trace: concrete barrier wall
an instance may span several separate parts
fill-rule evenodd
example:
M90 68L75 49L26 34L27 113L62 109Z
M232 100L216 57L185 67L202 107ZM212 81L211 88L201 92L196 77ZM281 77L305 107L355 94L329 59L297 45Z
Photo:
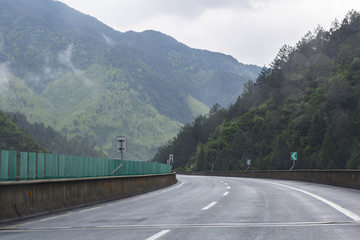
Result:
M360 189L360 170L295 170L293 171L227 171L205 172L183 172L180 174L195 175L222 176L235 177L265 178L274 179L292 180L309 182L332 185L336 186L356 189Z
M8 221L55 211L63 210L111 200L118 199L143 193L169 186L177 182L176 174L163 174L159 175L129 176L94 178L66 179L5 182L0 182L0 222Z

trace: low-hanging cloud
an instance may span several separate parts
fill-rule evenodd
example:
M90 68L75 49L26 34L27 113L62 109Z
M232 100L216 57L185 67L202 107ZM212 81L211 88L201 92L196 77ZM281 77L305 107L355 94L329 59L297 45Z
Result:
M11 74L9 70L9 65L11 65L7 62L3 63L0 63L0 94L2 95L6 93L8 89L9 85L10 77Z
M103 33L102 35L105 41L108 46L112 47L116 45L116 42L112 39Z
M64 66L72 72L77 75L80 76L83 81L83 84L87 87L93 87L93 83L88 79L83 71L75 67L72 61L72 56L74 44L69 44L67 48L63 51L58 54L58 61Z

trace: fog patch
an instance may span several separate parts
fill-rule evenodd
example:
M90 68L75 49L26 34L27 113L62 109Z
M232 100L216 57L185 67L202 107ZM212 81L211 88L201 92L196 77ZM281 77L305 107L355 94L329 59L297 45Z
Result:
M7 93L9 87L9 83L11 74L9 70L9 65L11 65L7 62L3 63L0 63L0 92L1 96L2 96Z
M83 82L84 86L89 87L93 87L94 85L92 81L88 79L83 71L75 67L72 61L73 45L74 44L69 44L67 48L63 51L58 54L58 61L69 70L73 73L80 77L80 78ZM49 72L51 72L51 69L48 69Z
M111 47L115 46L116 44L116 42L107 36L103 33L102 35L105 40L106 44Z

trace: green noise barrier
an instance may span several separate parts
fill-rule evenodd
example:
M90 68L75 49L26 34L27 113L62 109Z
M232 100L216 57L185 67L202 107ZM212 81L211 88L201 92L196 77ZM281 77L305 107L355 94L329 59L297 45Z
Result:
M57 154L18 152L15 151L1 150L0 159L0 181L32 180L41 179L52 179L75 178L98 177L110 176L112 171L121 164L121 160L115 159L105 159L88 157L72 156ZM171 166L166 164L138 161L124 160L123 166L112 176L140 175L161 174L171 173Z

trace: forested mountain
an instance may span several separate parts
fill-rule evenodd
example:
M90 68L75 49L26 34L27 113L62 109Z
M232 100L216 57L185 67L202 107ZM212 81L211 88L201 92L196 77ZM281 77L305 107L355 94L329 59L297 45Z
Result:
M248 82L243 93L236 102L227 108L214 107L208 115L198 117L192 124L185 125L177 136L166 145L160 148L153 161L163 161L167 159L169 153L174 154L174 167L190 169L191 165L197 170L209 170L214 162L214 170L235 170L246 169L246 159L252 159L251 169L290 169L292 163L290 159L290 152L298 152L297 168L327 169L360 168L360 14L351 10L342 22L334 21L330 30L326 31L319 26L313 33L309 32L295 47L285 46L281 48L278 54L269 68L264 68L255 82Z
M104 157L104 153L93 143L89 143L87 139L85 139L80 136L76 136L75 138L69 139L65 136L51 127L49 126L45 127L44 123L37 123L39 122L32 123L28 122L26 118L23 114L17 112L15 113L6 113L7 116L16 124L17 128L22 130L35 139L37 143L44 147L50 152L76 156L82 156L97 157L99 158Z
M19 130L12 120L7 117L1 110L0 113L0 150L15 150L19 151L38 152L48 152L45 148L39 145L33 137L29 134L23 131Z
M150 159L159 146L175 135L183 124L191 121L199 114L205 114L213 104L218 103L227 107L242 91L244 82L255 78L261 69L256 66L241 64L230 56L202 50L192 49L161 33L153 31L120 33L91 17L83 14L58 1L48 0L2 0L0 14L0 108L8 112L22 112L30 122L44 122L45 126L50 126L71 138L80 136L94 142L111 156L115 155L115 136L120 135L127 135L129 150L125 157L132 159Z

